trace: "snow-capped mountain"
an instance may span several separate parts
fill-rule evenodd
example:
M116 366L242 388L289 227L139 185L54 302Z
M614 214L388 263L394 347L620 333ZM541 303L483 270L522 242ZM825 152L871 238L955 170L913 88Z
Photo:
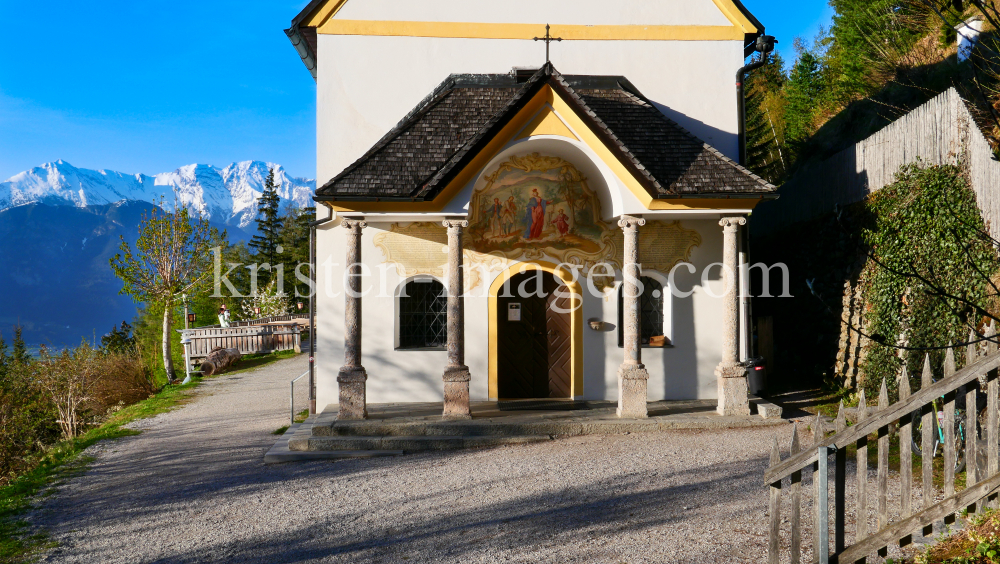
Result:
M110 204L124 200L142 201L160 205L161 199L166 209L172 209L176 200L190 210L216 222L243 228L253 223L258 214L257 203L269 170L273 168L283 208L288 202L299 207L311 206L315 185L314 180L289 176L281 165L256 161L245 161L231 164L224 168L197 164L187 165L170 172L149 176L142 174L126 174L114 171L82 169L60 160L19 173L0 184L0 211L32 203L81 207Z

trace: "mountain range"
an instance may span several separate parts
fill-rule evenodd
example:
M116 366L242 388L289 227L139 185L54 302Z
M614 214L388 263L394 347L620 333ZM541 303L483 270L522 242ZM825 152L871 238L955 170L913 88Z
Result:
M0 185L0 332L10 341L12 325L21 324L28 345L70 346L99 337L124 320L132 322L137 308L128 296L118 295L122 285L109 268L109 260L117 251L121 236L134 246L141 218L161 204L171 210L175 201L208 219L211 225L227 230L230 242L246 241L256 229L257 203L269 170L273 168L282 205L311 206L315 181L289 176L280 165L256 161L233 163L224 168L195 164L153 176L77 168L63 161L51 162L17 174Z
M283 206L289 203L299 207L311 206L315 185L314 180L289 176L281 165L256 161L245 161L233 163L223 168L199 164L186 165L175 170L150 176L143 174L127 174L114 171L77 168L61 159L17 174L0 184L0 211L33 203L79 207L111 204L122 201L142 201L172 209L176 202L214 222L243 229L251 226L257 216L257 201L261 194L269 170L273 169Z

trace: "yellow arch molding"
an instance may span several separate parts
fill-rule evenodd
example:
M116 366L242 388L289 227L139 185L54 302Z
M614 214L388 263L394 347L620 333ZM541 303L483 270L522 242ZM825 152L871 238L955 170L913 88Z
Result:
M489 348L489 399L498 399L498 325L499 317L497 296L506 281L516 274L533 270L540 270L548 272L561 280L577 298L572 299L571 324L571 399L583 398L583 353L582 334L583 330L582 309L582 291L579 282L571 278L566 278L556 264L547 261L518 262L499 274L491 284L488 298Z

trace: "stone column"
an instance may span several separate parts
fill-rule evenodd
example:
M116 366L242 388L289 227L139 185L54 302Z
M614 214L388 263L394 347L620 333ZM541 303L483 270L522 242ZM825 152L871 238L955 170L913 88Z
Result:
M724 296L724 315L722 321L723 343L722 360L715 370L718 384L718 401L717 412L721 415L733 416L750 414L746 368L738 361L739 347L739 291L737 279L738 263L737 235L739 226L746 224L746 218L739 216L721 218L719 223L724 229L723 256L723 276L727 292Z
M464 291L463 268L463 229L469 225L467 220L446 220L442 222L448 233L448 288L447 313L448 364L443 373L444 389L444 398L443 419L470 419L470 372L464 361L464 300L462 295Z
M647 418L647 383L649 375L641 361L640 317L639 313L640 295L638 284L640 273L638 242L638 227L645 225L645 219L623 215L619 220L618 224L624 231L623 300L624 361L620 366L618 374L618 401L617 416L621 418Z
M361 363L362 332L361 285L361 232L367 225L364 220L344 219L341 225L349 231L346 244L347 258L345 282L345 365L340 369L337 379L339 386L339 420L358 420L367 418L366 399L366 388L367 374Z

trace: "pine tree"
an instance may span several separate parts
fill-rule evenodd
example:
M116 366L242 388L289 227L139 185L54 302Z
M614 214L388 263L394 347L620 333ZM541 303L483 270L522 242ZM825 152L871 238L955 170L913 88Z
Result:
M790 74L786 87L785 136L789 143L805 141L813 132L814 111L817 107L817 101L822 92L823 86L820 62L818 58L808 50L803 50Z
M295 208L290 206L285 216L280 240L283 250L281 261L285 266L284 280L290 300L297 301L297 297L308 296L308 286L304 283L299 282L296 277L296 270L300 264L308 264L310 259L309 252L309 240L310 232L309 223L315 219L316 207ZM308 277L309 271L304 266L301 270L301 274Z
M755 173L776 185L786 172L788 164L786 151L784 147L784 111L781 91L786 81L782 71L783 61L778 53L773 52L769 54L768 64L754 72L746 81L746 125L747 167Z
M9 366L11 364L11 360L8 347L1 331L0 334L0 391L4 388L8 372Z
M24 365L29 363L31 359L22 335L22 327L18 325L14 327L14 332L13 349L11 357L11 364Z
M271 168L266 179L262 195L258 200L258 217L256 221L258 234L253 236L249 246L272 267L279 263L280 257L277 249L280 243L280 237L283 222L280 216L280 198L278 194L274 176L274 169Z

